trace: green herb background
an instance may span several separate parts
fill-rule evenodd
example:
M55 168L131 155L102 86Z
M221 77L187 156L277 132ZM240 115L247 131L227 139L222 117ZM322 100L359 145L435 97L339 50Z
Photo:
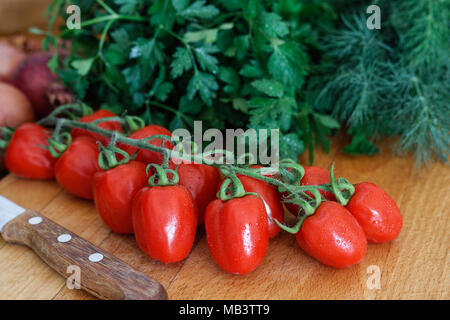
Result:
M194 120L203 120L203 128L280 128L281 156L296 159L307 147L312 162L315 148L318 144L327 152L330 148L329 136L342 126L353 138L352 143L343 150L352 154L373 153L378 151L377 143L383 139L398 137L392 149L398 153L415 152L420 165L436 158L447 162L449 143L449 32L450 2L446 0L342 1L300 0L213 0L76 0L70 2L81 7L82 30L63 30L56 36L48 33L43 47L62 38L72 40L72 52L59 63L56 54L49 65L78 98L95 107L107 108L119 114L124 112L141 116L148 123L160 124L172 130L182 127L191 128ZM372 4L380 5L382 15L382 30L369 30L366 26L366 7ZM57 15L68 17L65 10L70 1L56 0L49 8L49 31Z

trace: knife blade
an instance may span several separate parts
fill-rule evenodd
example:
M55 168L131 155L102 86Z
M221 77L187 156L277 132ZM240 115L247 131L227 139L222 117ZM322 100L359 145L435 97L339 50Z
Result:
M0 195L0 234L2 230L2 229L5 224L19 215L25 212L27 210L6 198Z
M33 249L40 258L61 275L67 278L72 274L67 273L68 267L78 266L80 273L80 285L84 290L101 299L108 300L160 300L167 299L167 292L159 282L132 267L109 253L104 251L40 214L22 207L8 199L0 195L0 233L6 242L25 245Z

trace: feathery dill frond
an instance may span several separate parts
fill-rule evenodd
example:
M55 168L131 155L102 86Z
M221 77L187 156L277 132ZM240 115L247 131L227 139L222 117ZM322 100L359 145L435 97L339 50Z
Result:
M397 0L392 2L392 6L393 12L391 16L392 24L396 29L400 39L399 44L399 50L402 55L402 63L411 70L421 75L429 73L432 70L438 70L444 66L449 66L450 56L450 1L446 0Z
M383 76L385 72L385 60L390 48L380 40L377 34L366 27L366 17L353 14L348 17L343 15L342 20L346 29L333 32L326 38L324 47L327 53L335 62L335 66L328 70L330 75L327 82L318 95L316 105L328 110L332 109L332 115L351 126L360 126L373 117L377 108L381 103L382 87Z
M400 154L415 152L417 168L436 159L447 162L450 145L450 99L449 16L449 1L431 0L398 0L389 2L379 1L387 10L382 12L390 23L382 25L382 30L369 30L365 25L367 17L354 15L342 17L342 27L329 35L325 40L325 47L329 58L328 67L313 83L323 85L315 101L315 108L319 110L329 112L342 121L346 121L349 131L353 136L352 144L343 149L355 154L374 152L373 142L382 137L398 137L397 143L393 145L393 150Z
M381 120L390 124L393 133L401 137L396 145L398 153L414 152L416 156L416 164L419 169L421 164L426 164L436 158L445 163L448 159L448 153L450 146L450 98L448 80L447 85L443 85L446 75L429 78L427 83L417 75L404 68L397 66L392 69L385 90L391 94L385 96L387 108L381 113Z

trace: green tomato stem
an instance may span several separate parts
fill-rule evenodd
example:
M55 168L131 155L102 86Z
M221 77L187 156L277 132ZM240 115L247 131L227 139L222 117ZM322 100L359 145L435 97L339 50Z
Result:
M305 172L303 167L291 159L284 159L280 161L280 167L277 175L269 176L262 175L260 169L236 166L223 161L223 159L227 160L234 155L226 150L216 150L200 154L174 154L172 150L164 147L164 141L171 138L164 135L157 135L141 139L133 139L115 131L111 131L98 127L99 123L106 121L119 121L123 124L127 124L127 120L120 117L112 117L100 119L93 122L87 123L67 119L60 121L55 116L69 106L55 110L50 116L40 121L42 125L54 126L58 124L62 128L80 128L113 139L114 143L126 144L141 149L153 151L164 155L164 160L162 166L151 164L147 167L147 172L153 166L157 171L149 180L149 185L154 186L173 185L178 183L179 179L177 172L168 168L168 162L171 157L176 159L187 160L197 163L203 163L218 168L228 177L222 185L217 196L223 200L244 196L246 193L237 175L239 174L251 177L277 187L279 192L288 192L285 202L299 205L298 222L292 227L286 226L274 220L283 230L293 233L297 233L306 218L314 213L320 205L323 198L319 191L332 191L341 203L349 200L342 194L341 189L351 196L355 188L346 180L341 178L336 181L334 177L333 166L330 174L331 184L301 186L300 182ZM155 140L162 140L161 146L148 143ZM212 154L221 156L218 162L212 161ZM172 172L173 178L169 179L167 174ZM105 153L106 158L110 157Z

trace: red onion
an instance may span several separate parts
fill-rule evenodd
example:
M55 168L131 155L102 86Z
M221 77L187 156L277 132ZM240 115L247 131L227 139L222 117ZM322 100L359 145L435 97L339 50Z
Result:
M51 57L51 53L43 52L38 52L29 55L20 65L14 76L13 84L23 92L31 102L38 118L41 118L47 115L56 107L62 104L69 103L73 100L72 94L61 84L57 77L49 68L47 64Z

